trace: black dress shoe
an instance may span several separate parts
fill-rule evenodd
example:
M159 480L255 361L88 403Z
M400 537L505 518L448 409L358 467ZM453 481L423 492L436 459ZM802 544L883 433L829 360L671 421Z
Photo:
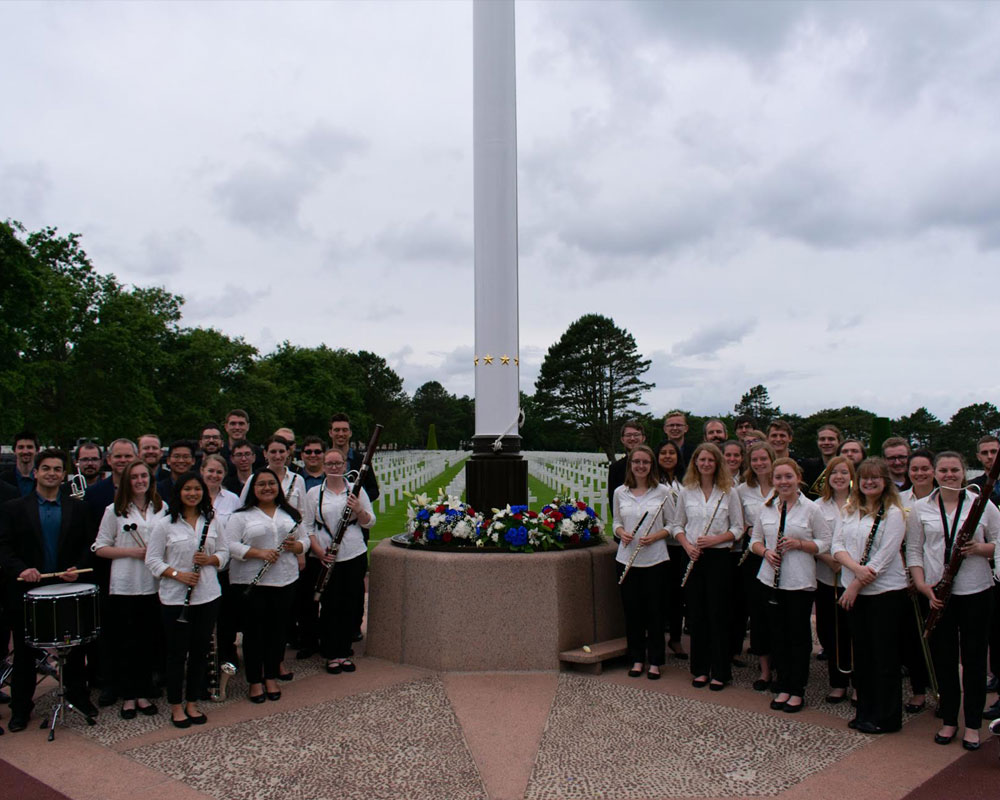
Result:
M3 691L0 691L0 704L8 704L11 699L9 694Z
M995 702L984 711L982 715L984 719L990 720L997 719L1000 715L1000 699Z
M709 683L709 678L696 678L692 680L692 686L695 688L702 688L706 687Z
M1000 679L995 675L990 675L986 683L986 691L988 692L997 691L1000 686Z
M711 682L709 686L710 691L718 692L723 690L725 687L725 683L721 682Z
M632 668L628 670L628 676L632 678L637 678L641 676L643 672L643 668L634 669L636 668Z
M258 695L248 695L250 702L257 704L263 704L267 698L263 692Z
M837 696L838 695L829 694L824 698L824 702L831 704L838 704L844 702L847 698L846 694Z
M904 708L907 713L914 714L919 713L926 708L926 701L917 704L913 703L906 703Z
M120 710L120 718L128 720L135 719L137 715L137 711L135 707L127 709L123 707Z
M900 727L888 727L882 726L866 721L858 723L856 729L864 734L876 735L897 732Z
M8 724L8 729L12 732L17 732L25 730L28 725L28 716L13 715Z
M934 742L939 745L947 745L951 743L954 739L956 735L957 731L949 735L943 735L939 733L935 733L934 738Z
M859 721L856 716L850 720L847 724L849 728L854 730L858 729Z
M266 696L267 700L272 701L277 701L281 699L281 691L276 691L274 692L266 692Z
M779 701L775 699L770 702L770 708L773 710L785 710L786 705L786 701Z
M962 746L965 750L972 751L977 751L980 747L980 741L971 741L963 739L962 742Z
M770 681L760 678L753 682L752 687L755 691L762 692L766 691L770 685Z
M139 713L140 713L146 716L156 716L158 712L158 708L155 703L151 703L146 706L137 706Z
M278 680L286 682L292 681L294 677L294 672L285 672L287 673L282 673L278 675Z
M796 705L792 705L786 702L782 710L786 713L798 713L804 708L805 704L804 698L800 703Z
M344 659L342 663L342 668L343 672L348 673L353 673L356 669L356 665L349 659Z
M661 678L661 674L658 672L647 671L647 678L650 680L658 680Z
M192 723L190 718L186 717L182 720L178 720L171 717L171 721L174 726L178 728L185 729L190 727Z
M191 725L202 725L207 723L207 717L205 714L191 715L185 712L188 719Z

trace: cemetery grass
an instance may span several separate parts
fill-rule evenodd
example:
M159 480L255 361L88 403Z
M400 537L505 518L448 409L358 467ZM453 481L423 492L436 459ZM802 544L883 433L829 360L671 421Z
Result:
M376 512L377 519L375 528L372 530L368 546L369 554L376 544L383 539L406 532L407 519L406 512L410 499L404 496L401 500L381 513ZM430 497L436 497L439 488L445 489L448 485L460 471L465 469L466 458L452 465L426 483L416 488L411 494L427 493Z

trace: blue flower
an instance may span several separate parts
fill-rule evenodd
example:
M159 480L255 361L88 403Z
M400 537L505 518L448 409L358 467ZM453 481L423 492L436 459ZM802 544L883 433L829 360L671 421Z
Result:
M438 538L434 528L429 528L426 533L427 540L432 541Z
M527 543L528 535L527 529L523 526L519 526L521 527L508 529L504 535L505 540L512 546L517 547L525 545Z
M453 517L458 515L462 513L457 510L448 508L445 513L447 517Z
M430 512L426 509L421 509L416 513L416 518L421 521L427 521L430 517Z

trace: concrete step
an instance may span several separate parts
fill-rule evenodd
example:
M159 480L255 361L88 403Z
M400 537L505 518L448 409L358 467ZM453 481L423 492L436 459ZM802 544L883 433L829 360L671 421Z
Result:
M601 674L603 662L624 656L627 652L626 639L623 637L587 645L583 647L560 652L559 656L561 670L569 669L572 665L574 669L592 674Z

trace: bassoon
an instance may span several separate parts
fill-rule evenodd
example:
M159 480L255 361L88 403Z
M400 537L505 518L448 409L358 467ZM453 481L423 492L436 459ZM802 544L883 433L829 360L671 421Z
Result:
M926 621L923 634L925 638L929 636L943 614L951 595L954 580L965 557L963 550L971 541L994 488L1000 471L1000 455L994 460L979 494L974 501L966 519L956 536L952 546L950 557L941 579L933 589L935 597L942 603L939 608L931 608Z
M336 556L353 514L348 504L345 502L344 510L335 530L331 536L331 541L325 552L326 556L333 556L333 560L329 564L321 562L321 569L318 577L314 594L314 602L318 602L327 586L336 561ZM373 433L366 449L363 461L358 471L358 476L349 493L356 497L360 494L366 476L370 468L371 462L377 448L379 439L384 426L376 423Z

